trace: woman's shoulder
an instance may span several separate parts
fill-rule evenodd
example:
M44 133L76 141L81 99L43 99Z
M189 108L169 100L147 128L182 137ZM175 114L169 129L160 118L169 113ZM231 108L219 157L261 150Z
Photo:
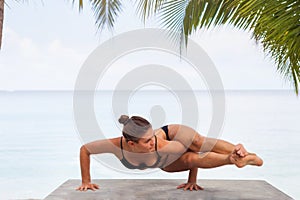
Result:
M115 138L111 138L107 140L116 146L118 146L119 148L121 141L121 137L117 137Z

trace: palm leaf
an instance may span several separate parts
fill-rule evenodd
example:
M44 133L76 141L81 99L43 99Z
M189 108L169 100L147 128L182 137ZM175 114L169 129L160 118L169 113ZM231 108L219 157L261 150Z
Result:
M236 27L243 30L252 31L254 40L262 43L264 50L277 64L277 69L284 77L293 82L296 94L298 94L298 90L300 77L300 7L300 1L296 0L208 0L170 0L162 3L159 10L163 26L181 34L181 36L172 36L176 39L181 38L180 44L183 43L182 39L184 38L187 45L188 37L193 31L197 31L201 28L207 28L227 23L232 24ZM154 9L150 6L144 8L144 13L155 13L154 11L149 11L146 9Z
M114 25L115 21L118 16L118 15L122 10L122 5L120 0L90 0L94 14L96 18L96 24L99 30L103 30L107 25L108 29L112 29Z
M277 69L284 77L293 82L297 95L299 86L300 74L300 18L300 1L296 0L200 0L136 0L137 7L137 11L144 21L153 14L157 14L163 26L170 30L170 35L174 42L179 43L181 47L187 44L189 35L201 28L208 28L223 24L231 24L240 29L253 32L253 37L257 42L261 42L265 52L273 58L277 64ZM90 0L96 19L97 26L101 31L107 25L108 28L112 29L116 19L121 10L121 0ZM83 4L82 0L79 0L79 8L82 8Z
M145 22L147 18L156 13L160 10L161 6L166 2L168 1L166 0L136 0L135 3L136 5L137 3L137 9L136 7L137 12L141 17L143 21L144 22Z
M120 0L89 0L91 4L94 15L96 19L96 24L98 28L100 31L104 29L106 25L107 27L110 31L113 27L117 17L122 10L122 5ZM83 7L83 0L78 0L79 6L79 11L81 11ZM72 0L73 5L75 2L75 0Z
M79 0L79 10L80 12L83 8L83 0ZM75 1L75 0L73 0L72 2L74 5Z

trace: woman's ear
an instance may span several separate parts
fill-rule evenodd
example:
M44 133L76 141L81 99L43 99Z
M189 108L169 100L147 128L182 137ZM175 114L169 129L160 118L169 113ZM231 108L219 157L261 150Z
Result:
M129 141L127 142L129 146L133 147L134 146L134 142L133 141Z

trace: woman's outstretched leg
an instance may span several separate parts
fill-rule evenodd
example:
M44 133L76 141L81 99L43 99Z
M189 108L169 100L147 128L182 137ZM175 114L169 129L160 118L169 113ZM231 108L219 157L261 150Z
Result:
M260 166L262 165L262 161L259 157L254 154L250 154L242 158L235 154L234 152L230 154L221 154L213 152L208 152L200 154L193 152L186 152L178 159L169 165L163 168L164 171L170 172L174 172L185 171L194 168L214 168L222 166L231 164L235 164L238 167L243 167L247 165L251 165Z
M185 171L196 167L197 168L213 168L229 164L233 164L230 158L230 155L214 153L215 152L208 152L200 154L193 152L186 152L179 158L175 161L169 165L163 168L164 171L170 172L174 172Z
M208 152L210 151L221 154L230 154L234 151L236 152L235 153L241 157L245 157L248 153L245 148L241 144L235 145L223 140L205 137L199 134L198 132L191 128L187 126L181 125L170 125L169 128L170 138L173 140L179 141L180 142L192 151L197 152Z

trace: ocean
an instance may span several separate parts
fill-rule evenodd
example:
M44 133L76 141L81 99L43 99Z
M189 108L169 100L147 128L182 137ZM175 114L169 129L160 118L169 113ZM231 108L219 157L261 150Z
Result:
M79 148L86 141L95 137L85 138L84 133L80 132L74 119L73 92L69 91L13 91L7 92L1 91L0 99L0 199L20 199L33 198L40 199L44 198L65 181L69 179L80 179L79 154ZM239 169L234 166L225 166L213 169L199 169L198 179L260 179L268 182L295 199L300 199L300 175L299 170L300 162L298 152L300 152L300 99L291 91L271 90L273 91L225 91L225 119L218 137L236 144L242 142L249 152L254 152L264 159L264 165L260 167L247 166ZM195 105L180 105L188 102L174 97L175 93L171 94L165 91L140 91L132 94L126 100L126 110L130 115L135 114L141 115L149 119L153 116L158 116L159 120L153 119L156 129L161 124L179 123L183 121L183 112L187 109L193 109ZM112 168L96 159L92 159L91 164L91 175L93 179L136 178L187 178L188 172L168 173L157 170L135 171L129 171L122 168ZM112 92L108 91L95 93L94 104L94 112L99 126L103 132L103 137L111 137L120 136L120 128L116 122L116 118L112 102ZM197 128L193 127L203 135L207 135L212 118L217 111L215 111L208 92L199 91L195 93L198 108L196 112ZM185 98L190 99L188 92ZM201 180L197 183L201 185Z

